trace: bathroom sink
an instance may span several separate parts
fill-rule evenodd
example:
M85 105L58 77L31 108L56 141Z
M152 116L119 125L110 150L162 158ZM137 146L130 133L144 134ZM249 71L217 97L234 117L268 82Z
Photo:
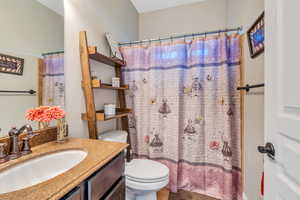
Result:
M5 170L0 171L0 194L5 193L11 192L32 186L50 179L65 172L78 164L87 156L86 152L78 150L70 150L66 151L58 152L49 154L28 160Z

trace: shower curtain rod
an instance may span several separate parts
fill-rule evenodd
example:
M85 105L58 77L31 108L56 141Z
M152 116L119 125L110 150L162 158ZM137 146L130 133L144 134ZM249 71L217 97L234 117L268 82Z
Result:
M238 28L227 29L212 31L199 33L187 34L174 36L166 37L167 38L150 39L138 41L134 41L130 42L119 43L119 46L124 46L128 45L139 44L149 42L154 42L168 40L178 39L183 38L199 36L213 34L232 32L236 31L240 32L242 29L242 27L236 27Z
M57 54L64 53L64 51L58 51L54 52L42 53L42 56L51 55Z

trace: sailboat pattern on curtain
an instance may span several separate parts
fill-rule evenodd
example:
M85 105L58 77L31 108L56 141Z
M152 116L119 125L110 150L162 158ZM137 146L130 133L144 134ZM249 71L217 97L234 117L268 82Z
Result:
M240 66L240 56L239 35L235 34L230 36L220 35L196 39L188 42L166 43L161 44L153 43L125 47L121 47L121 51L127 64L123 69L124 82L131 87L126 95L128 107L133 108L134 112L130 117L130 130L133 152L136 157L156 160L168 166L170 170L170 182L169 187L174 193L179 189L196 192L224 200L241 200L242 187L241 178L240 118L240 99L239 92L235 89L239 86Z

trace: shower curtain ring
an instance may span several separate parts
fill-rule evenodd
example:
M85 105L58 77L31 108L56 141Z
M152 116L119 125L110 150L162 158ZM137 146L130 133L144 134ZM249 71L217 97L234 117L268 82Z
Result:
M221 36L221 32L223 31L219 30L218 36Z
M227 30L229 29L226 29L222 31L222 34L223 32L226 37L228 32Z
M240 34L242 30L242 27L238 27L237 34Z

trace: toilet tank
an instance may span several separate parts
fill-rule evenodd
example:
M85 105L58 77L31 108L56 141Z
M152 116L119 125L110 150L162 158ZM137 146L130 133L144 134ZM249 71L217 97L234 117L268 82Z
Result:
M106 141L119 142L123 143L127 143L127 137L128 133L126 131L120 130L113 130L115 131L110 131L99 134L98 139Z

